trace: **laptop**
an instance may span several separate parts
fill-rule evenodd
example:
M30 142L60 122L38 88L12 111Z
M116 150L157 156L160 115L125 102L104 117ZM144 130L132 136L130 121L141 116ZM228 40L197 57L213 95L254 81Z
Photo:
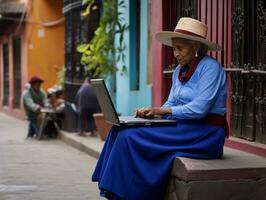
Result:
M91 79L91 83L95 90L96 95L102 111L107 121L112 124L119 126L160 126L175 125L177 121L173 120L169 120L160 118L155 118L149 119L132 116L118 116L118 115L115 108L108 91L105 83L103 79Z

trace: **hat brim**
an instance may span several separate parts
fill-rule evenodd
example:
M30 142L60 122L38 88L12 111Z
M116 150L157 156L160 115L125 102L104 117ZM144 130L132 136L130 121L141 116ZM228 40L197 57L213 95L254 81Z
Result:
M33 83L38 83L36 82L40 83L43 83L45 81L41 80L33 80L28 82L32 84Z
M211 42L206 39L195 36L193 36L181 33L174 32L168 31L164 31L156 33L155 38L161 43L165 45L173 47L172 46L172 39L175 38L179 38L186 39L194 41L197 41L205 45L208 49L208 50L217 51L221 50L223 48L218 45L218 44Z

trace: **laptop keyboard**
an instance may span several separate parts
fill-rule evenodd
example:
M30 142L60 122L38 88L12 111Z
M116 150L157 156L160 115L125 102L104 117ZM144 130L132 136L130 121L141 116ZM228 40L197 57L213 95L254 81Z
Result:
M127 116L126 117L124 116L120 118L120 122L129 122L127 121L135 122L133 121L139 122L143 121L143 122L151 120L155 121L153 120L163 120L160 118L145 118L141 117Z

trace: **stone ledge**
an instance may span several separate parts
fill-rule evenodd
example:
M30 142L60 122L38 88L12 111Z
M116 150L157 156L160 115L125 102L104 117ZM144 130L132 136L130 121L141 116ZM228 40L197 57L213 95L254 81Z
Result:
M174 162L164 199L165 200L227 200L231 199L238 200L264 200L266 195L266 161L265 157L256 156L256 155L233 149L225 147L224 150L224 155L222 159L205 160L203 159L193 159L181 157L177 157Z
M193 181L187 182L176 179L171 179L171 188L168 188L168 192L166 193L165 200L265 200L266 192L266 178L258 180L247 180L249 179L241 180L243 179L237 180L227 180L205 181Z
M224 155L222 159L207 160L193 159L181 157L177 157L174 162L172 170L171 175L179 179L184 181L211 180L222 180L245 179L257 179L266 178L266 159L262 157L241 151L225 147L224 150Z

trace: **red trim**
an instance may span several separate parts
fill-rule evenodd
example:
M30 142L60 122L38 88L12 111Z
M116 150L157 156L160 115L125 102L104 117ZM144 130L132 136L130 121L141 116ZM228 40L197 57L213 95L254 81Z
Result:
M219 0L213 0L212 2L211 15L212 16L210 16L212 20L211 21L211 26L210 28L212 29L211 34L212 32L212 37L211 35L212 40L211 41L217 44L218 43L217 38L219 33L218 32L218 12L217 1ZM217 58L217 51L213 51L213 56L216 60Z
M192 36L200 37L201 38L206 39L206 38L202 36L189 31L181 29L175 29L174 32L180 33Z
M198 4L199 5L200 5L201 12L201 16L199 18L202 22L206 24L207 22L207 4L206 0L197 0L199 1Z
M152 78L152 105L155 106L161 106L162 104L163 88L163 82L164 84L162 71L163 71L162 50L162 46L159 42L155 40L155 33L160 31L163 29L162 24L163 17L162 14L162 1L160 0L153 0L151 4L151 19L150 30L151 28L150 35L151 43L150 50L151 48L150 64L152 65L153 69L152 73L152 77L156 77L157 78Z
M232 5L232 0L226 0L227 4L225 6L225 10L227 10L227 25L226 36L226 40L224 40L224 45L226 42L226 48L225 46L226 51L224 57L226 57L225 61L225 66L226 68L229 67L232 61L232 42L231 44L232 38L232 11L231 13ZM230 82L231 77L229 78L228 79L228 92L227 101L227 110L231 111L230 112L230 113L228 111L228 121L230 122L229 126L232 127L231 122L231 114L229 114L232 112L231 107L231 102L230 95L229 95L231 92L231 80ZM230 133L231 135L233 134L231 133Z
M209 114L203 119L208 123L214 125L223 127L225 131L225 135L228 139L229 135L229 130L228 123L226 119L226 115L222 116L217 114Z
M254 154L259 156L266 157L266 148L254 146L246 143L242 143L237 141L235 141L228 139L227 141L226 139L225 146L227 147L243 151Z
M224 32L223 25L224 21L224 17L219 17L220 16L224 16L223 9L223 1L218 1L218 34L217 33L218 37L218 46L219 44L222 48L223 46L223 37L225 30ZM222 61L222 51L218 51L217 54L218 54L217 57L218 61L224 65L224 63Z
M210 41L212 41L212 26L211 22L212 18L211 12L212 14L212 5L211 7L212 0L206 0L206 23L208 28L207 39ZM213 56L213 51L209 51L209 54L212 58Z

